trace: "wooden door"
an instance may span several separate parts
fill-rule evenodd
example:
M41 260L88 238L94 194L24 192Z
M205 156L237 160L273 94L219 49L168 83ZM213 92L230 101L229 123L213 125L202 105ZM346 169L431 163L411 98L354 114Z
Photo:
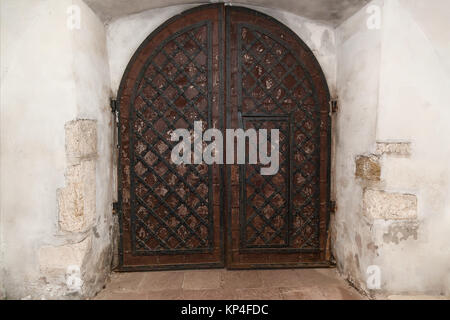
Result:
M228 7L226 12L227 72L227 128L279 129L280 168L277 174L270 176L260 175L260 165L233 165L228 167L228 210L227 265L231 268L256 268L310 266L327 265L326 252L329 193L330 134L329 95L327 85L321 69L312 52L291 30L268 16L245 8Z
M219 165L176 165L171 162L171 152L177 142L171 142L171 133L177 129L193 130L195 121L203 121L203 130L214 127L223 128L223 80L221 76L223 68L222 6L207 6L188 11L166 22L148 37L136 52L129 64L123 78L118 96L120 119L120 225L121 231L120 270L145 270L220 267L224 265L222 190L223 183Z
M329 194L329 140L330 128L328 88L320 67L311 51L293 32L270 17L249 9L216 4L204 6L190 10L169 20L149 36L135 53L125 72L118 96L120 119L119 201L120 221L120 270L146 270L219 267L242 268L309 266L325 265ZM171 162L171 152L176 143L170 140L171 132L183 128L193 131L194 121L203 121L203 131L209 128L227 129L278 129L280 133L280 170L272 176L261 176L259 165L222 165L190 164L176 165Z

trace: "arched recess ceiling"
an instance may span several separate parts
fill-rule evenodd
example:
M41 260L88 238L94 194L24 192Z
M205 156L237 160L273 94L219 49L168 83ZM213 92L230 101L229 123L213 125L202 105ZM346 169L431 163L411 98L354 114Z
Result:
M229 0L224 1L214 0L208 1L196 0L105 0L84 0L93 10L100 17L105 21L151 9L160 8L174 5L185 4L202 4L209 3L226 2L234 4L244 4L279 9L287 11L304 17L329 23L333 25L337 25L352 15L368 3L371 0L279 0L275 1L271 0L241 0L237 1Z

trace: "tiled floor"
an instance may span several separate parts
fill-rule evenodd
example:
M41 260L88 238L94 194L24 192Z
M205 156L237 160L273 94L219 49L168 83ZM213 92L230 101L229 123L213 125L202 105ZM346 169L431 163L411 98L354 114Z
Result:
M279 300L283 299L294 300L320 300L324 299L341 300L357 300L365 298L352 288L342 279L338 275L335 269L292 269L287 270L256 270L240 271L218 270L178 271L168 271L137 273L114 273L106 287L95 299L110 300L158 300L175 299L198 300L206 299L217 300Z

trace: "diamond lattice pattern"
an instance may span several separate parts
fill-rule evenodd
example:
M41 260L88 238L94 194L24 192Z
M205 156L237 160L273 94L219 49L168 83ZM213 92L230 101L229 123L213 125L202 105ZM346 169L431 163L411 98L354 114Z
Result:
M240 91L241 110L243 114L274 115L285 115L290 116L292 129L283 139L293 140L291 152L281 153L281 163L289 160L282 157L290 157L292 162L290 174L292 181L292 188L289 192L292 204L289 215L287 211L287 191L278 189L279 184L269 183L270 179L259 177L260 183L257 189L263 192L249 195L244 206L253 210L253 215L247 216L247 228L245 242L247 246L274 246L289 245L296 248L309 249L320 248L319 239L320 145L320 113L318 100L315 94L310 75L298 57L280 39L250 27L241 27L240 32L240 49L239 66L242 76ZM247 188L254 188L256 176L246 180Z
M208 25L202 25L170 38L159 47L148 61L134 101L134 109L132 148L134 160L131 170L132 189L134 190L132 227L135 235L134 245L137 252L151 253L201 251L212 247L212 224L210 196L211 168L205 165L174 165L171 161L171 151L177 143L170 141L171 134L175 129L186 128L192 133L194 121L203 121L206 131L210 109L208 94L208 83L212 71L207 69L210 52L208 46Z

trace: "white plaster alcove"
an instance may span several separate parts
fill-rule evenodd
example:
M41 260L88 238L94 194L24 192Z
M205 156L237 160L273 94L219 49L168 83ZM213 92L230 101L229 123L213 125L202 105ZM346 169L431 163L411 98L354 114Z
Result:
M354 0L350 1L316 0L243 0L232 5L250 6L271 16L290 27L310 46L324 70L332 95L339 98L339 111L333 117L333 179L332 196L337 202L337 210L331 221L333 252L339 271L359 288L370 294L413 294L450 295L450 250L448 245L450 222L450 171L449 167L450 75L450 3L446 0ZM8 298L80 298L93 296L101 289L110 273L117 248L117 222L111 211L117 194L115 120L110 110L109 99L115 97L122 74L133 53L148 34L166 20L186 9L206 2L185 1L51 0L47 1L3 0L1 4L1 142L0 293ZM68 10L72 5L81 8L81 29L67 29ZM367 286L367 269L375 265L381 272L380 291ZM368 28L368 21L374 14L380 17L379 28ZM65 212L78 212L68 225L61 220Z

